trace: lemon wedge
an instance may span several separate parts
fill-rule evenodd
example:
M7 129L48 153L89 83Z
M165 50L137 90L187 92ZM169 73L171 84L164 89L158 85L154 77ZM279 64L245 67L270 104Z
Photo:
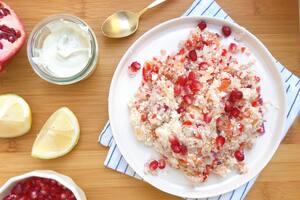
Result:
M51 159L63 156L70 152L74 148L77 143L79 139L80 133L80 129L78 121L75 115L70 109L66 107L62 107L52 114L42 128L35 141L32 148L32 156L37 158L44 159Z
M23 98L17 95L13 94L6 94L0 96L0 137L4 138L8 138L17 137L23 135L29 131L31 127L31 111L29 106Z

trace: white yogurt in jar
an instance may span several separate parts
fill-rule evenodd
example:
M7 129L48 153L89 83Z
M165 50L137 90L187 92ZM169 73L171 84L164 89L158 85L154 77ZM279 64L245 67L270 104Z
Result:
M49 32L45 37L44 40L38 49L36 49L36 55L32 59L35 64L42 68L50 74L55 77L64 78L71 77L81 72L87 65L92 55L91 38L89 33L87 27L82 26L73 22L60 19L46 25Z

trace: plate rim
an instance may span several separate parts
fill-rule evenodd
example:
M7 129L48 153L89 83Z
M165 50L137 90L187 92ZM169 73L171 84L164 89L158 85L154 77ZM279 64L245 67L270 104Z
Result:
M279 93L284 94L282 98L283 107L281 108L286 117L287 111L287 101L285 93L284 87L280 73L276 66L275 59L270 52L266 47L258 38L245 28L234 22L230 22L222 19L206 16L182 16L184 17L179 17L168 20L157 25L152 28L139 37L137 40L132 43L120 60L113 75L110 86L108 100L108 111L112 132L113 137L117 138L112 118L113 114L112 113L113 91L117 82L118 75L122 69L127 58L134 48L146 37L162 27L167 26L170 24L183 20L206 20L215 22L219 24L224 23L222 24L228 25L244 32L249 35L267 56L267 60L268 58L272 64L271 68L275 68L277 79L279 78L281 81L278 85L280 89ZM166 193L180 197L187 198L206 198L221 195L234 190L245 184L252 179L262 171L268 164L274 155L278 148L281 142L279 138L276 143L268 154L263 163L259 168L256 173L249 173L244 174L245 176L241 182L236 181L234 185L225 189L216 191L214 194L207 194L203 195L202 192L192 193L190 194L186 192L174 191L167 188L169 187L159 187L159 185L150 181L148 177L143 173L145 172L140 170L135 166L130 165L131 159L127 158L129 157L118 139L115 139L115 142L119 149L122 155L125 160L134 171L146 182L152 186ZM284 130L286 122L286 118L284 116L280 128L276 133L281 134Z

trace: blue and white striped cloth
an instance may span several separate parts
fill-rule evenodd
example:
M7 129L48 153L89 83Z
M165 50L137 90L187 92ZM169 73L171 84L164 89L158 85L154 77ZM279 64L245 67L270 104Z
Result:
M287 118L287 122L284 134L281 136L284 137L290 127L300 113L300 79L293 74L277 61L276 61L278 69L281 73L282 80L284 84L286 90L288 109ZM131 168L126 162L120 152L113 138L112 133L109 122L108 121L104 128L99 137L99 143L109 148L108 154L104 163L105 166L112 169L127 175L132 176L136 178L141 179ZM200 15L211 16L224 19L232 22L233 21L221 7L213 0L195 0L193 4L186 12L183 16L196 16ZM210 200L240 200L244 199L247 194L254 183L256 179L256 177L244 185L230 192L214 197L207 199Z

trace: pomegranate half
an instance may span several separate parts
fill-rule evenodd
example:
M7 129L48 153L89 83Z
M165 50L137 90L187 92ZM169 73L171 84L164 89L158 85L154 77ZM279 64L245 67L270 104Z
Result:
M1 72L4 68L5 63L10 59L20 50L23 45L25 41L25 33L24 28L21 22L16 14L8 5L1 1L0 2L0 70Z

